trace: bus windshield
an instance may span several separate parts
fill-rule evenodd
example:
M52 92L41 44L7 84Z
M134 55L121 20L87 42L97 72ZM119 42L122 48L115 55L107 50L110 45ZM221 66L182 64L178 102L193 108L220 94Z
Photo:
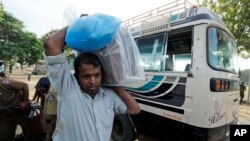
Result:
M210 27L209 29L208 27L208 62L211 67L215 69L229 71L235 73L239 73L238 58L237 52L237 48L235 43L233 39L229 34L222 30L218 28L214 27Z
M147 37L148 38L144 38L137 40L137 44L139 48L140 53L142 58L142 65L144 66L144 70L149 71L160 71L162 58L164 43L164 34L159 34L159 35Z

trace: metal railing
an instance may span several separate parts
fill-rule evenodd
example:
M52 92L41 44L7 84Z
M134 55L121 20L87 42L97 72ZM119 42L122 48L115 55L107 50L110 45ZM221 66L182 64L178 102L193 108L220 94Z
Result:
M141 35L145 35L150 34L157 32L169 30L170 28L170 19L171 15L185 11L194 5L188 1L186 0L177 0L172 2L157 8L144 13L129 19L124 21L123 23L129 27L129 28L134 27L138 25L141 25Z

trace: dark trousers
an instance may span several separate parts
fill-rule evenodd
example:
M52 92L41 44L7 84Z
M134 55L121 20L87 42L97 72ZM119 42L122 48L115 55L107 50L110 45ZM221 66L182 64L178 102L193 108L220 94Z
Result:
M31 77L32 74L30 74L32 73L28 74L28 81L30 81Z
M242 103L244 96L244 92L240 92L240 103Z
M27 118L28 114L28 111L16 110L10 113L8 112L4 112L6 113L2 114L0 121L0 141L15 141L15 135L17 124L19 124L22 128L22 130L24 134L24 140L27 141L34 141L32 125L31 119Z

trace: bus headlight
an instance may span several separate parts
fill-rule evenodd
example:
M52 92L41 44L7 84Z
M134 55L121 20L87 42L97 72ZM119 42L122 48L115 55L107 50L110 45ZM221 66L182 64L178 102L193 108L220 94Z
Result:
M218 92L229 91L230 85L230 81L228 80L215 78L211 78L210 81L210 90L216 92Z

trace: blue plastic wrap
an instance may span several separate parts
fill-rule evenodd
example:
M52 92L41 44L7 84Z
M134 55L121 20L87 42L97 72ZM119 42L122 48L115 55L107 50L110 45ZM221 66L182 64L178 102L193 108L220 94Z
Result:
M96 14L89 16L85 17L81 17L74 22L73 24L68 27L65 40L68 46L73 49L83 53L86 52L95 52L105 47L112 42L112 41L117 30L121 23L121 21L117 18L112 16L101 14Z

